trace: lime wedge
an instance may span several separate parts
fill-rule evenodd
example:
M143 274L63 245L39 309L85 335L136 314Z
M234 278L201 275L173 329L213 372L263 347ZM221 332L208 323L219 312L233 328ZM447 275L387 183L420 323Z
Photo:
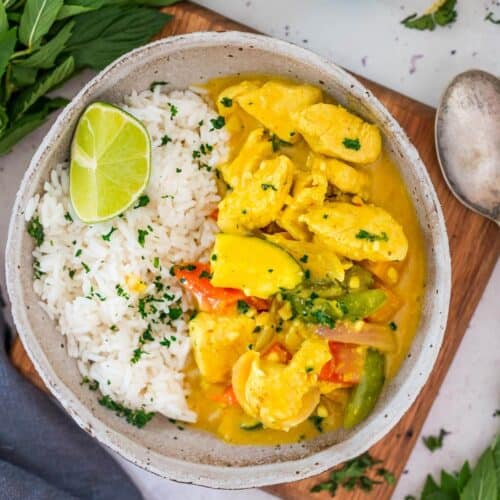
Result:
M101 102L95 102L87 107L80 118L76 128L71 147L70 178L70 198L77 216L85 223L94 223L109 219L120 214L133 204L146 187L149 179L151 159L151 145L149 135L143 124L131 115L112 105Z

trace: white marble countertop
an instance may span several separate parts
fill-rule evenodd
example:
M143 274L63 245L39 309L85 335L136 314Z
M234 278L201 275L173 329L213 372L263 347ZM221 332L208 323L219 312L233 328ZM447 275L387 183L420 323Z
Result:
M453 27L424 33L405 29L398 23L401 19L432 2L417 0L379 0L375 1L323 0L308 2L296 0L201 0L200 3L268 34L295 42L311 49L357 73L431 105L436 104L447 82L458 72L474 67L499 74L500 26L483 21L488 8L500 16L499 0L462 0L459 4L459 18ZM428 473L438 473L441 468L456 470L466 458L473 462L499 429L499 420L491 416L500 405L500 380L498 376L500 357L500 311L497 304L500 294L500 268L498 264L424 426L422 435L437 434L442 427L452 433L446 437L444 448L432 454L422 445L420 437L393 496L397 500L419 492ZM49 122L18 145L13 153L0 159L0 283L4 298L4 250L9 216L17 187L32 155L49 127ZM272 497L258 489L233 492L208 489L174 483L157 477L119 459L149 500L164 499L264 499ZM91 73L84 73L67 83L61 93L70 98L91 77ZM415 54L424 55L416 63L416 71L410 74L410 59Z

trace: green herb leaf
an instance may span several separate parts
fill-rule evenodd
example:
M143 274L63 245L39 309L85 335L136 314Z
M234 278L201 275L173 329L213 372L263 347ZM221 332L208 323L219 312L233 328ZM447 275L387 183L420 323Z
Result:
M116 227L112 227L108 233L102 235L102 239L105 241L110 242L111 235L118 229Z
M489 12L485 18L485 20L489 21L494 24L500 24L500 18L498 19L494 19L493 16L493 12Z
M147 42L170 20L172 16L145 7L113 5L104 7L98 10L82 14L74 18L75 24L71 37L68 43L67 50L74 58L77 67L89 66L94 69L102 69L116 58L138 46Z
M17 87L23 87L31 85L35 83L38 71L37 68L34 68L21 66L15 61L11 66L11 80L13 84Z
M145 239L148 234L149 234L147 230L138 229L138 242L142 248L145 244Z
M388 241L388 237L386 233L382 232L379 236L379 234L371 233L363 229L360 229L358 233L354 236L358 239L365 239L371 242L378 241Z
M450 433L445 430L446 429L441 429L438 436L434 436L432 435L424 437L422 439L426 447L432 452L433 452L438 449L442 448L443 444L444 437Z
M246 301L242 300L238 300L237 303L237 309L239 313L244 314L248 312L250 308L250 307Z
M0 32L0 79L4 73L10 58L14 52L15 47L17 39L17 28L13 28L4 32Z
M0 36L4 33L8 31L9 27L9 24L5 7L3 3L4 2L0 2Z
M4 155L10 151L12 147L24 137L43 123L50 112L65 106L69 101L64 98L58 98L50 99L44 97L38 101L32 109L32 113L27 113L6 129L4 135L0 139L0 155Z
M459 500L498 499L499 489L499 485L497 479L500 468L500 463L495 464L495 453L498 461L498 451L494 449L498 446L498 438L493 447L488 447L482 454L472 472L470 479L465 486Z
M24 45L30 49L36 46L41 39L49 30L56 19L58 13L63 4L63 0L27 0L21 17L19 29L19 39Z
M50 69L54 64L57 57L63 50L70 37L74 24L72 20L62 27L56 35L52 39L42 46L30 56L25 59L21 59L15 62L19 65L32 68Z
M232 99L225 96L220 100L220 102L223 106L228 108L231 107L232 107L233 101Z
M415 13L405 18L400 22L406 27L412 29L433 31L436 26L444 26L453 23L457 17L457 11L455 10L456 0L448 0L434 12L419 16Z
M263 183L262 182L261 187L264 191L266 191L270 189L274 191L277 191L277 189L273 184L267 183Z
M40 222L38 216L33 216L30 220L27 225L27 231L30 236L34 239L37 246L39 246L43 243L44 239L44 230L43 226Z
M149 204L150 200L149 196L145 194L139 197L137 202L134 206L134 210L135 209L146 206Z
M74 61L72 57L69 57L53 70L48 73L36 83L32 86L20 92L16 99L12 108L12 116L14 120L23 115L36 101L50 90L60 84L70 76L74 70Z
M349 138L344 138L343 143L344 147L348 148L346 149L358 150L362 147L358 138L353 139Z
M6 111L4 107L0 105L0 136L1 138L6 129L8 125L9 119Z
M152 412L146 412L144 409L134 410L124 407L123 405L112 400L109 396L106 395L99 399L99 404L115 412L116 416L124 417L128 423L135 426L139 428L143 428L153 417L156 414Z
M217 129L221 129L225 124L225 118L222 116L218 116L218 117L214 119L210 119L210 123L212 124L212 129L210 130Z

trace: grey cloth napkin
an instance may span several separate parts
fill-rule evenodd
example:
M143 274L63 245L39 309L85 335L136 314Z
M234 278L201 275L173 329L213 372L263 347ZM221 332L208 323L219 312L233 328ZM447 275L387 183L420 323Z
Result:
M0 500L67 500L71 499L114 500L140 500L142 496L127 475L103 448L75 424L51 399L22 377L11 364L6 354L6 344L9 339L9 331L3 317L0 304Z

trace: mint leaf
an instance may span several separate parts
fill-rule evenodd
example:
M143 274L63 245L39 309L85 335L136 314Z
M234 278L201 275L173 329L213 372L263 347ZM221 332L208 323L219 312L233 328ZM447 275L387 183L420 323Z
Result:
M75 24L67 49L68 53L73 56L77 67L88 66L95 69L101 69L118 57L132 49L147 42L170 20L172 16L144 7L122 6L108 6L98 10L77 16L74 20Z
M58 13L63 4L63 0L27 0L21 17L19 29L19 40L30 49L36 46L41 39L49 30L56 19Z
M3 2L0 2L0 35L8 31L9 25L9 24L6 11Z
M453 23L457 17L457 11L455 10L456 0L448 0L434 12L419 16L415 13L405 18L401 22L405 27L422 31L426 30L433 31L436 26L444 26Z
M48 69L53 66L58 55L61 53L70 37L74 22L72 21L64 25L54 37L26 59L22 59L16 62L18 65L27 67L36 68Z
M17 39L17 28L13 28L5 32L0 33L0 79L4 73L7 66L8 62L14 51Z
M460 497L460 500L476 500L497 499L498 495L497 472L494 457L493 448L490 447L485 450L472 472L471 478L466 485Z
M11 65L11 80L13 84L17 87L22 87L31 85L36 82L37 70L38 69L34 68L19 66L16 62Z
M13 120L14 120L21 116L42 96L68 78L74 72L74 61L72 57L68 57L58 66L53 70L45 74L38 82L19 93L12 107L12 111L11 115Z

